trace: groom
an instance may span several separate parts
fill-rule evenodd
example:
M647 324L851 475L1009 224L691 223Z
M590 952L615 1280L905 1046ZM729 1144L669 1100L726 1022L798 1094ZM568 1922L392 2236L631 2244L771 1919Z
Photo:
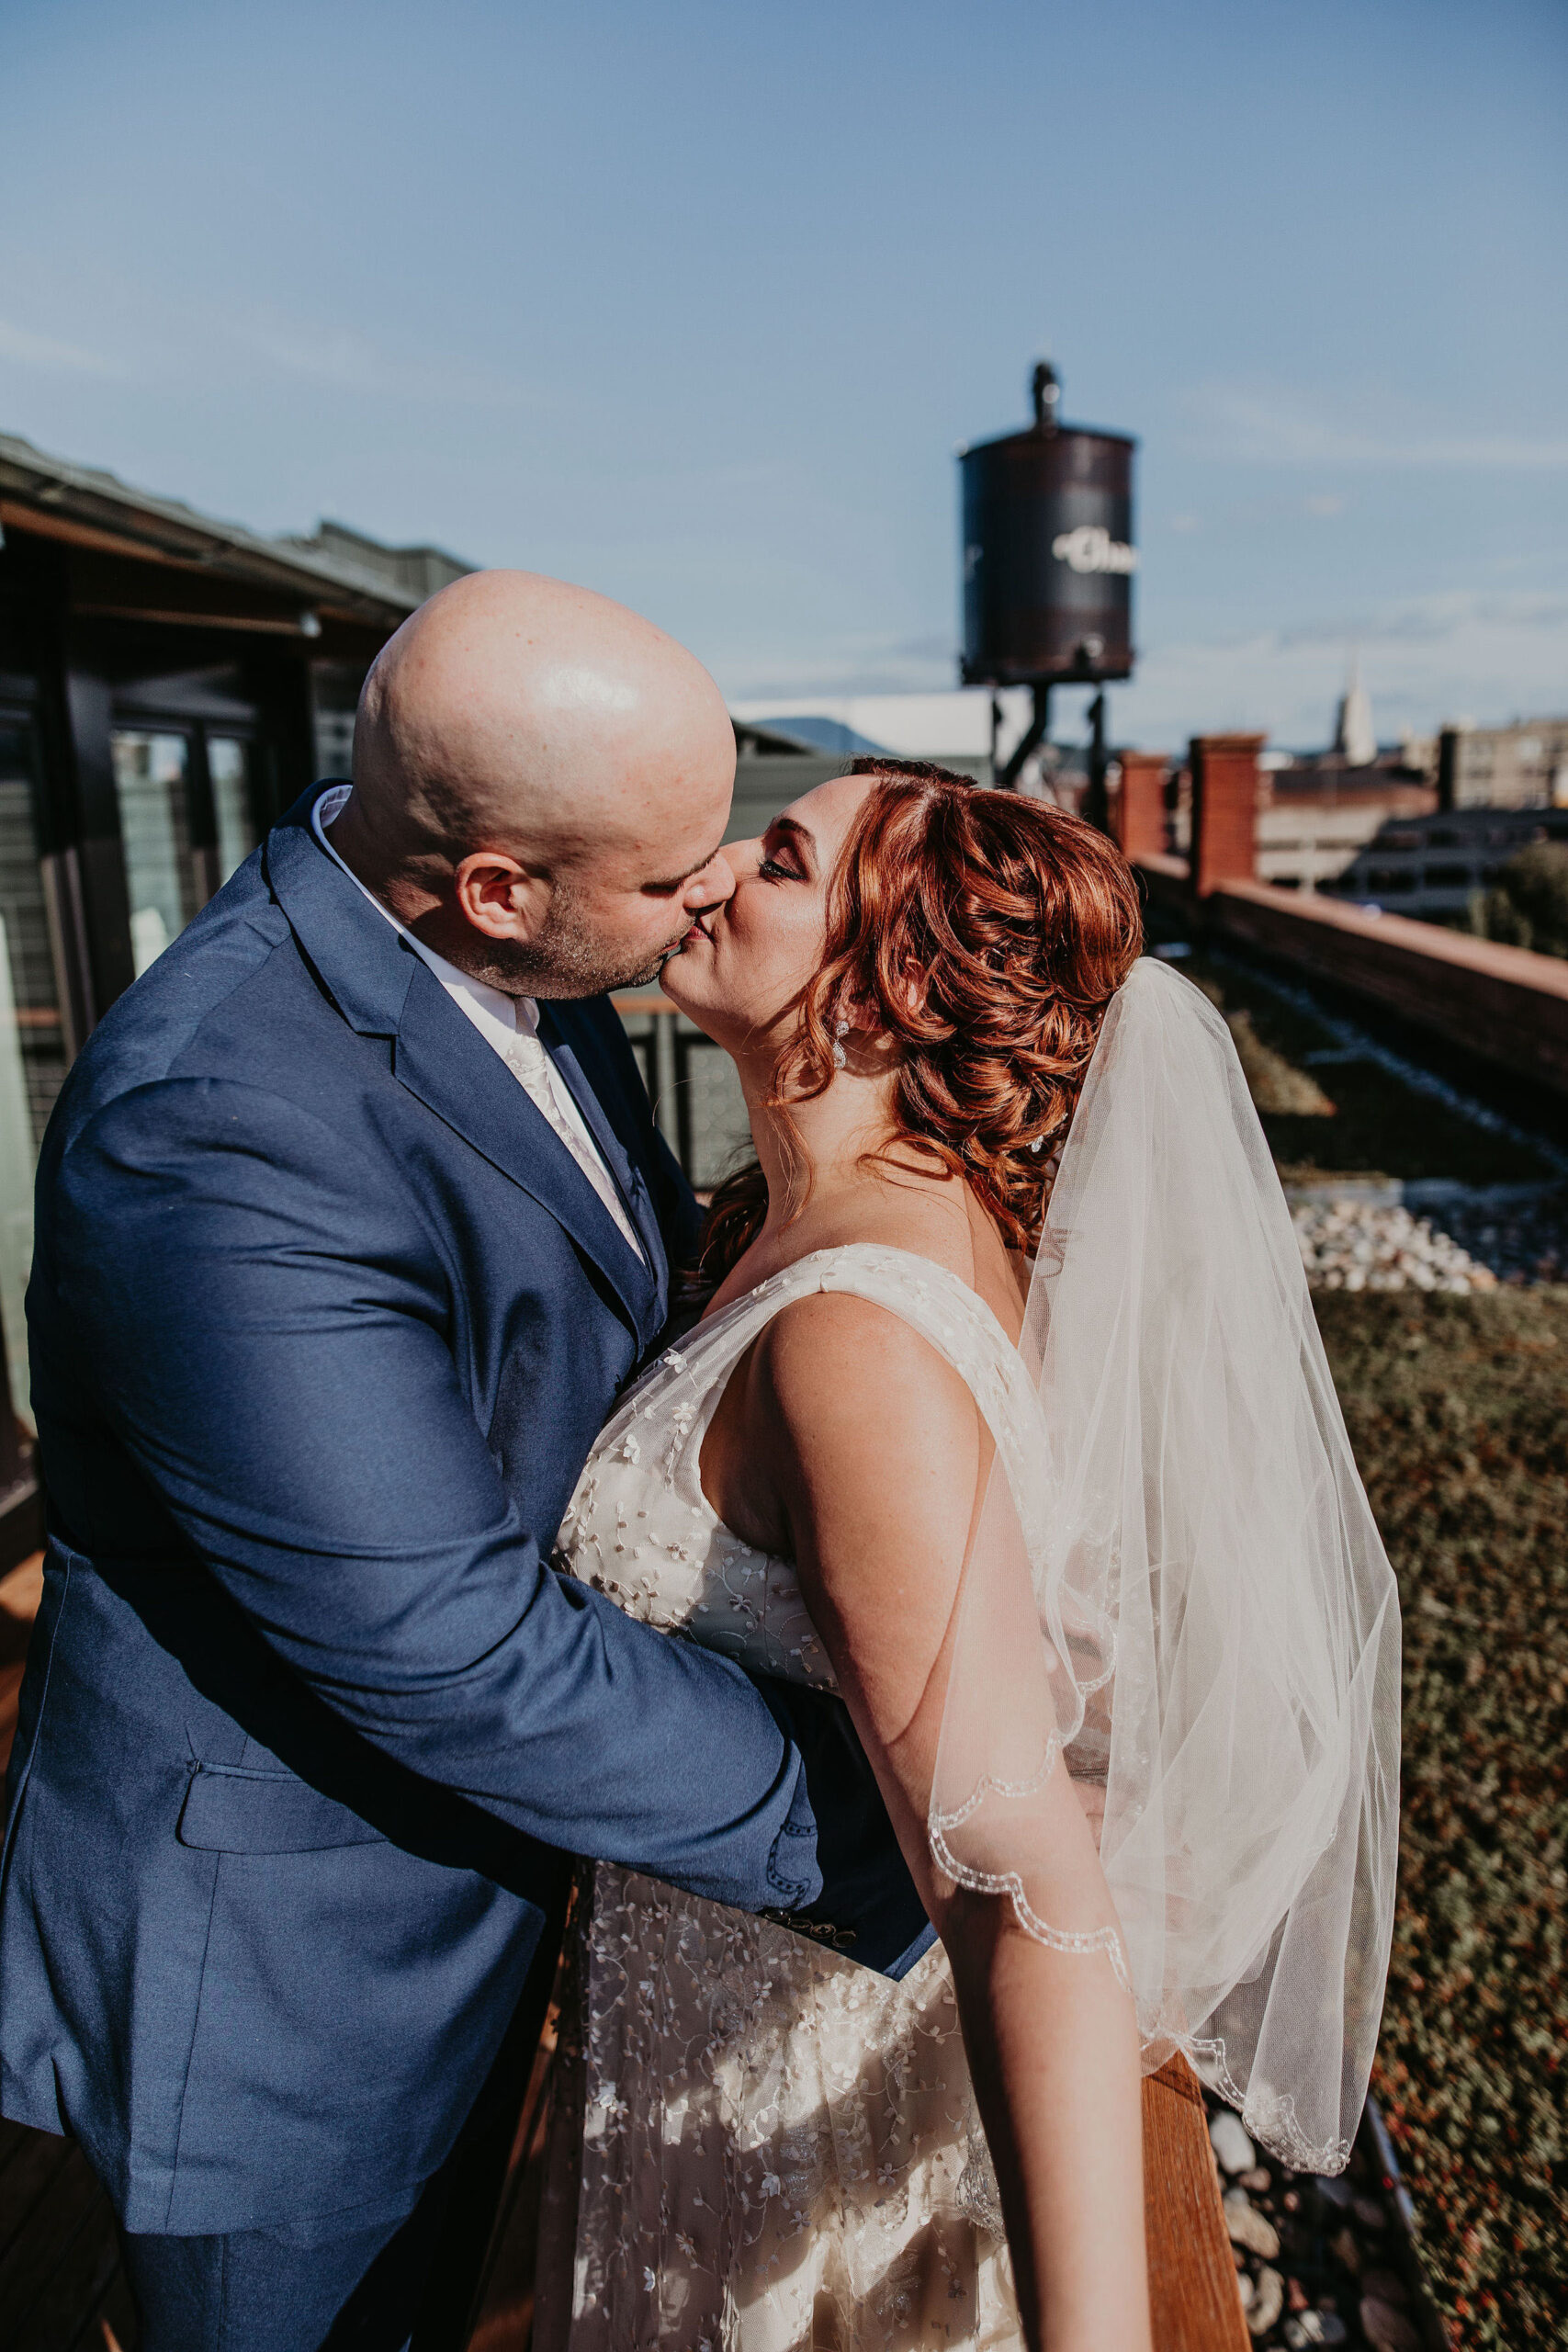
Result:
M808 1906L892 1974L922 1922L859 1753L830 1704L645 1629L546 1565L555 1529L615 1394L659 1340L694 1217L604 990L642 980L734 887L721 847L734 774L733 729L711 679L659 630L597 596L522 573L459 580L404 624L370 673L355 734L354 787L317 787L101 1024L73 1070L43 1148L29 1317L51 1539L12 1770L0 1913L0 2109L81 2140L114 2199L148 2352L310 2352L325 2342L402 2346L502 2041L536 2034L572 1852L615 1859L743 1908Z

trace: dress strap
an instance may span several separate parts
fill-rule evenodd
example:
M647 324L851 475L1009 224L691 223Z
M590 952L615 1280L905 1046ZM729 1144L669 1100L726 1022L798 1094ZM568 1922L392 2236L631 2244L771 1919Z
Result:
M734 1366L765 1325L791 1303L818 1293L844 1292L880 1306L917 1329L967 1384L1004 1456L1019 1460L1027 1430L1038 1424L1038 1395L1015 1348L990 1308L959 1276L918 1253L866 1242L812 1252L774 1274L671 1347L624 1400L601 1439L602 1449L614 1453L617 1444L638 1443L639 1423L662 1451L666 1476L700 1500L700 1483L695 1467L704 1436Z

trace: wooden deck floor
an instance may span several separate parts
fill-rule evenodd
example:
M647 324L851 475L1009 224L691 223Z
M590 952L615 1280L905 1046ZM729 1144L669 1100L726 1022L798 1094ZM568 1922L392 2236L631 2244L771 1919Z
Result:
M134 2352L136 2332L108 2200L74 2143L0 2120L0 2312L8 2352Z
M6 2352L136 2352L137 2332L107 2198L74 2143L0 2120L0 2323ZM1178 2058L1144 2084L1146 2222L1156 2352L1245 2352L1251 2342L1242 2315L1201 2092L1185 2062ZM553 2023L536 2058L488 2256L468 2352L527 2352L533 2314L535 2250L542 2188L546 2096ZM8 1761L28 1635L41 1590L41 1559L36 1556L0 1580L0 1775Z

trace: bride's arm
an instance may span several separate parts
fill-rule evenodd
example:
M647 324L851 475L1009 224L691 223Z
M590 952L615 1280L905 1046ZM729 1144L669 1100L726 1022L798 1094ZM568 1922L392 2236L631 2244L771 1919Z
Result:
M942 1715L951 1612L990 1443L965 1385L911 1328L868 1302L837 1293L795 1303L767 1327L746 1375L743 1454L749 1486L775 1506L811 1611L882 1788L909 1865L950 1956L970 2064L997 2170L1028 2342L1056 2352L1146 2352L1150 2342L1145 2263L1138 2041L1132 2006L1104 1954L1055 1953L1024 1934L1005 1898L972 1894L935 1880L925 1825ZM1082 1930L1115 1923L1094 1842L1060 1765L1051 1796L1060 1824L1046 1895L1055 1917Z

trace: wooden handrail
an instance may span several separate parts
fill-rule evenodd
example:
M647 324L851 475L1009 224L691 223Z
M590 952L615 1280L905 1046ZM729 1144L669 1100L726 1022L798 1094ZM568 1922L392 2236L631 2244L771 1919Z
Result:
M1211 894L1239 907L1247 906L1286 922L1396 949L1430 964L1456 967L1481 978L1508 984L1532 996L1568 1001L1568 961L1387 911L1372 914L1360 905L1314 893L1283 892L1269 883L1228 878Z
M1484 1061L1558 1094L1568 1093L1568 960L1481 939L1391 912L1379 913L1325 896L1244 879L1220 880L1201 903L1188 895L1185 863L1166 856L1144 855L1135 862L1151 897L1179 920L1224 941L1234 941L1385 1009L1472 1059Z
M1187 2060L1179 2053L1143 2083L1145 2229L1155 2352L1245 2352L1251 2340L1244 2319L1201 2087Z
M613 1008L620 1014L677 1016L680 1009L667 997L660 993L617 992L612 998Z

